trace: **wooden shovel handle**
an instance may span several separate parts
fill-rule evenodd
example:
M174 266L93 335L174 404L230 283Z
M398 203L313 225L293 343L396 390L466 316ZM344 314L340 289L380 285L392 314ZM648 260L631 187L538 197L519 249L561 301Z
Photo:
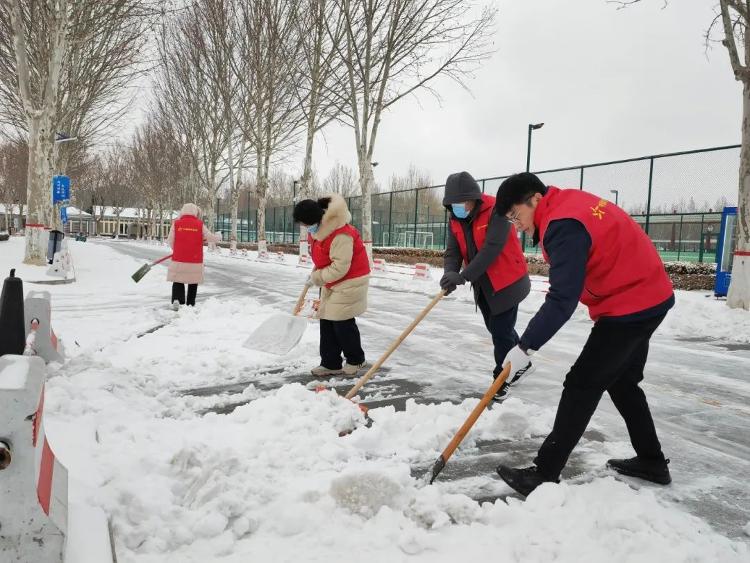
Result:
M306 284L303 289L294 307L293 311L293 315L296 316L298 315L304 305L306 295L310 287Z
M367 371L347 394L345 398L351 399L372 376L403 341L425 317L430 311L446 294L444 290L441 290L401 334L397 339L386 351L372 367Z
M443 461L447 462L450 457L472 427L494 396L500 389L502 385L509 376L511 366L508 362L504 369L495 379L480 401L472 411L469 416L448 445L441 454Z

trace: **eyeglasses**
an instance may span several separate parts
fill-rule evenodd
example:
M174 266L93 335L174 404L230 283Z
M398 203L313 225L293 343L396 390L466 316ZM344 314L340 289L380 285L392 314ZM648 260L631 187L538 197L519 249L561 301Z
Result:
M515 225L520 225L520 221L519 214L521 205L529 205L530 202L533 196L530 196L519 204L519 208L515 211L509 211L505 216L507 220Z

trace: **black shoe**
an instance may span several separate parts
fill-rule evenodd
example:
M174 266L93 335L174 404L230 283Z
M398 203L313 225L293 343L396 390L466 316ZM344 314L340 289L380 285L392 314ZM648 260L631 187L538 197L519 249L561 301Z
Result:
M510 382L507 381L503 383L499 391L494 396L492 400L497 403L501 403L510 396L511 387L518 383L521 379L535 371L535 367L531 361L529 361L525 369L517 371ZM498 377L496 373L494 377Z
M560 482L546 478L539 472L536 466L518 469L509 467L501 464L495 469L500 477L512 488L523 496L527 496L540 485L545 482Z
M625 475L640 478L655 483L665 485L671 483L671 478L668 466L670 460L668 459L654 461L637 457L627 459L611 459L607 461L607 466L619 473Z

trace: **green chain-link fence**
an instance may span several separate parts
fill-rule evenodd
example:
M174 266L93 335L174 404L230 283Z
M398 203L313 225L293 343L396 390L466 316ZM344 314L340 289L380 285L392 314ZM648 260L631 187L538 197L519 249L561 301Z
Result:
M651 237L664 260L714 262L721 214L723 206L736 204L738 187L739 145L727 146L575 166L534 172L548 185L583 189L616 203L629 212ZM447 228L447 213L442 204L444 185L401 191L372 194L372 233L374 246L441 249L445 247ZM298 242L298 230L292 221L292 205L270 207L266 214L266 238L268 242ZM257 242L257 209L250 209L249 205L238 211L238 241L243 242ZM219 200L217 210L217 227L227 241L230 230L229 202ZM361 196L347 198L355 227L361 228ZM506 175L478 180L483 192L493 195ZM539 251L525 240L525 251L532 253Z

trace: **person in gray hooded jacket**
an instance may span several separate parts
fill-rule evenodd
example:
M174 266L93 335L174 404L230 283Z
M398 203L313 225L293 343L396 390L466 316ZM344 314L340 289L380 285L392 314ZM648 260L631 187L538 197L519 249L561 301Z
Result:
M519 303L530 293L530 282L526 263L515 227L508 221L494 213L495 197L481 193L479 185L468 172L452 173L446 181L443 205L448 209L450 218L444 261L444 274L440 281L440 287L448 294L467 281L472 284L476 304L483 316L485 324L492 337L494 347L495 367L493 371L493 378L499 374L506 354L518 344L519 338L515 328ZM502 400L506 398L510 388L506 382L496 396L496 400ZM531 370L530 360L524 371L514 370L516 380Z

